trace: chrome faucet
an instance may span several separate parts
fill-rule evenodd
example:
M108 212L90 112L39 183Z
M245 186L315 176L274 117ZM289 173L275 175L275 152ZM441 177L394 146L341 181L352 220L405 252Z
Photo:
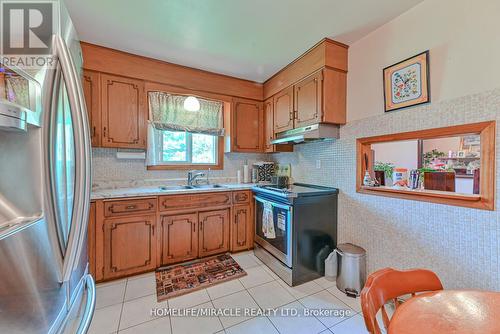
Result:
M207 176L207 185L208 183L208 174L202 171L198 172L195 170L191 170L193 171L189 171L187 175L187 180L188 186L193 186L193 184L196 180L196 184L198 184L198 178L204 177Z

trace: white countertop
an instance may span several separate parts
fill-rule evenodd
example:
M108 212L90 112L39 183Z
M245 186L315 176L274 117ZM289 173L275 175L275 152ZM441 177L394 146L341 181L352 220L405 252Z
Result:
M161 190L159 186L151 186L137 187L121 188L103 189L92 191L91 196L92 200L102 199L131 197L152 196L165 195L198 193L221 192L239 190L247 190L252 188L256 184L251 183L247 184L222 184L221 188L215 188L177 189Z

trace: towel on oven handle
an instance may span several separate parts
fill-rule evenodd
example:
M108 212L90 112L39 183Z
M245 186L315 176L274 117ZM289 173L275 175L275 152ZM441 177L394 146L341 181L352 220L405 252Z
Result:
M276 237L274 226L273 208L272 203L268 202L265 202L263 208L262 227L262 231L265 237L269 239L275 239Z

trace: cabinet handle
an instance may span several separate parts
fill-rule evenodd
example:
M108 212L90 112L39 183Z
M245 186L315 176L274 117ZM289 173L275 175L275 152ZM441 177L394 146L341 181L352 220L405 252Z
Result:
M92 131L92 137L95 137L96 135L96 128L97 127L93 126Z
M126 209L129 210L136 209L136 205L130 205L126 206Z
M193 223L193 232L196 232L196 225L197 224Z
M200 222L200 225L199 230L202 231L203 229L203 222Z
M106 137L106 127L104 127L103 130L103 137Z
M153 224L152 229L152 234L154 237L155 231L155 227Z
M292 121L293 119L294 112L292 110L289 114L289 120Z

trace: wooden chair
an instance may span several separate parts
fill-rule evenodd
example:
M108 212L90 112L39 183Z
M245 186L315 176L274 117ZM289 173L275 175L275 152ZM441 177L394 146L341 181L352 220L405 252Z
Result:
M393 300L396 308L400 305L398 297L410 294L413 296L418 292L434 291L443 289L441 282L435 273L429 270L419 269L400 271L389 268L384 268L373 273L369 276L365 285L361 293L361 305L366 327L369 332L375 334L380 334L381 331L376 318L376 314L381 310L383 323L386 331L390 321L384 306L388 301Z

